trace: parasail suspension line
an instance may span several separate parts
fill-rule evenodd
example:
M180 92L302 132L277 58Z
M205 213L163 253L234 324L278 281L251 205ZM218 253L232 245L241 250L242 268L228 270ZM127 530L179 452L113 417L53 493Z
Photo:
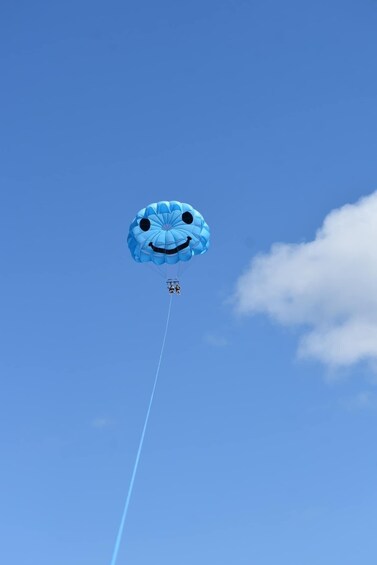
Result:
M124 508L112 556L111 565L115 565L117 560L120 545L122 538L125 523L133 488L138 466L142 450L145 435L151 410L157 384L167 336L170 318L173 295L170 295L167 318L158 362L151 394L147 411L140 439L137 453L129 486Z

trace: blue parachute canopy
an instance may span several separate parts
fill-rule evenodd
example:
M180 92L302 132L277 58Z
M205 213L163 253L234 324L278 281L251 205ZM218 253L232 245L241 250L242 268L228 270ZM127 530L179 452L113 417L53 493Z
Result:
M209 227L201 214L190 205L176 201L163 201L154 203L139 211L130 226L127 242L131 253L135 261L144 263L151 261L158 265L166 263L174 264L180 261L188 261L195 255L203 254L208 250L210 233Z

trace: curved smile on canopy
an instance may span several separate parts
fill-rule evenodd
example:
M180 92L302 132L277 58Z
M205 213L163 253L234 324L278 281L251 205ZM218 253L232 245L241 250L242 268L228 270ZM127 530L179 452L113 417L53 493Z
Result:
M157 247L151 242L150 241L149 245L155 253L156 252L165 254L170 255L177 253L182 250L188 247L192 238L189 235L185 243L179 245L173 249L168 249Z

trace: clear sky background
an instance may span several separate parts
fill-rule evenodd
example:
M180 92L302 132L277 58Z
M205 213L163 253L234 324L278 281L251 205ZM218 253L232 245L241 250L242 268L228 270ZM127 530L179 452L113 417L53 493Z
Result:
M128 226L137 211L152 201L175 199L190 203L203 213L213 232L210 252L194 260L182 279L182 296L174 300L170 332L118 563L178 565L374 565L377 561L377 437L376 352L358 335L358 355L332 362L323 354L299 354L303 336L314 327L326 330L361 313L345 299L330 321L326 287L315 294L306 285L301 314L292 314L286 299L296 282L303 270L295 262L282 292L271 246L277 242L300 244L304 251L329 213L377 190L377 3L372 0L253 2L247 0L90 2L86 0L2 2L0 17L0 218L0 379L0 562L9 565L100 565L109 564L156 367L168 303L164 282L145 266L133 263L126 245ZM369 264L376 264L377 237L373 227L358 238L360 249L369 246ZM271 261L269 275L261 280L252 259L258 254ZM368 311L375 312L373 289L362 293ZM371 315L369 337L377 345L377 315ZM347 237L352 240L352 225L339 254L349 265ZM334 273L344 273L337 265L338 252L329 261ZM347 285L348 276L339 277L337 289ZM353 297L360 287L357 279L349 290ZM335 351L347 350L334 337ZM269 311L270 295L277 301ZM315 304L308 315L307 302Z

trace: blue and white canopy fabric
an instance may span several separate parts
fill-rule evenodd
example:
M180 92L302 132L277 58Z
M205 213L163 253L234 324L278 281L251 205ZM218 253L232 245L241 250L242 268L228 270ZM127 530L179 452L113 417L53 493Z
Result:
M156 265L169 264L174 264L180 261L188 261L195 255L203 254L208 250L210 233L209 227L201 214L190 205L176 201L163 201L154 203L139 211L130 226L127 242L131 253L135 261L144 263L151 261Z

